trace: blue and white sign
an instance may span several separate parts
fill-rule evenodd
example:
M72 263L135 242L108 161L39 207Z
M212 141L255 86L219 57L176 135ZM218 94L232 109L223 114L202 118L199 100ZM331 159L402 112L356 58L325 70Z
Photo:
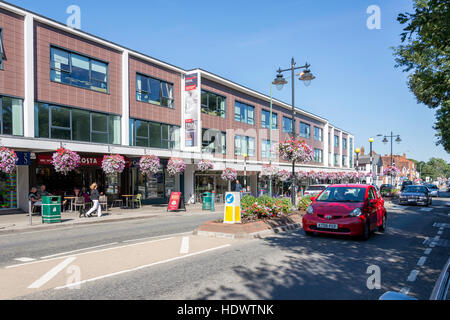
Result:
M31 163L31 153L29 152L16 152L18 159L16 163L16 165L21 166L29 166Z
M234 198L233 194L228 194L226 197L226 203L229 204L233 204L234 200Z

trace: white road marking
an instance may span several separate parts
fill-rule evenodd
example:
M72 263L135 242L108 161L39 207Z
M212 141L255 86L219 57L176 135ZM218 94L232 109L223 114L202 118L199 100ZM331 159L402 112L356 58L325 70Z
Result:
M161 235L162 236L149 237L136 239L121 241L124 243L139 241L145 240L156 239L164 237L171 237L183 235L192 234L194 233L191 231L189 232L179 233L175 234Z
M410 288L407 288L405 287L401 289L400 292L401 293L407 295L408 295L408 294L410 290Z
M441 235L443 234L443 231L437 231L439 232L436 234Z
M423 266L425 263L427 259L426 257L421 257L418 262L417 265L419 266Z
M425 238L425 240L423 241L423 245L427 244L425 243L429 241L429 237Z
M183 236L180 250L180 254L188 254L189 252L189 237L184 237Z
M29 258L23 257L25 258L19 258L13 259L20 262L28 262L35 261L35 259Z
M168 240L173 239L173 237L169 237L171 238L167 238L156 240L144 242L140 242L140 243L122 246L121 246L110 248L99 250L90 251L66 256L68 257L75 256L79 256L88 254L93 253L101 252L122 248L133 246L150 243ZM56 260L66 258L66 257L62 256L63 257L58 257L49 259L36 261L28 263L14 265L5 267L5 269L15 268L18 267L28 265Z
M433 208L423 208L419 211L429 212L433 210Z
M431 253L432 249L430 248L428 248L425 250L425 254L428 255Z
M441 236L435 236L433 240L433 242L435 242L439 241L440 237Z
M69 265L77 258L73 257L72 258L68 258L53 268L44 275L43 276L28 287L30 289L37 289L52 279L60 272Z
M429 247L434 248L436 246L436 242L432 242L429 246Z
M418 270L415 270L411 271L411 272L407 280L409 282L414 282L416 280L417 276L419 273L419 271Z
M113 242L115 243L111 243L97 246L86 248L70 251L62 253L55 254L43 257L40 258L42 259L46 259L63 255L67 255L68 254L82 251L92 249L108 246L118 244L118 242Z
M165 260L138 267L131 269L125 270L118 272L105 275L94 278L89 279L59 287L53 289L58 290L68 288L75 286L78 286L85 283L99 280L115 276L122 274L140 270L153 266L170 262L182 259L201 254L225 248L232 246L229 244L217 247L194 253Z

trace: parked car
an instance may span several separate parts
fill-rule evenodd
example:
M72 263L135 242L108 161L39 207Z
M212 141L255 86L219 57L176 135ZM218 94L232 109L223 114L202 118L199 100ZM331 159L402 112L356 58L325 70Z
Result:
M327 188L327 185L312 185L307 187L304 193L304 195L317 195L321 193L321 192Z
M386 229L387 215L382 197L378 196L375 187L368 185L358 185L331 185L319 194L317 198L313 196L311 205L307 208L307 213L303 218L303 229L307 235L314 235L315 233L347 235L350 236L361 236L365 241L369 238L372 231L376 230L383 231Z
M430 190L430 195L433 197L439 197L439 189L436 185L432 184L428 184L424 185Z
M401 188L401 191L405 191L403 190L408 186L413 185L413 181L405 180L407 181L403 181Z
M399 203L400 205L407 204L412 204L428 206L432 204L432 199L431 194L428 188L424 186L407 186L403 192L401 194L399 198Z
M391 190L395 189L394 188L394 186L390 184L382 184L380 188L380 192L385 192Z

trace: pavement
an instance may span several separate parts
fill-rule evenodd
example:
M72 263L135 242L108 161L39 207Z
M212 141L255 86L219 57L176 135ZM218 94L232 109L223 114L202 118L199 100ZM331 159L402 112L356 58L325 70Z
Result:
M210 215L212 211L203 211L201 203L200 204L186 205L186 211L170 212L167 211L167 206L161 205L150 205L135 209L108 208L108 212L103 211L103 216L99 218L95 215L89 218L79 217L79 213L67 211L61 214L61 223L49 224L43 224L41 215L33 214L30 223L30 215L27 213L17 213L0 215L0 234L15 232L23 232L76 226L80 225L117 222L129 220L135 220L169 216L175 216L206 215ZM215 208L215 212L224 212L224 204L216 204Z

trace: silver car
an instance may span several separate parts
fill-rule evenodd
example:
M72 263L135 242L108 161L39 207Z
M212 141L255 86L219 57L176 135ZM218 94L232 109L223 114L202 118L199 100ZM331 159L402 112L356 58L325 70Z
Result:
M426 184L428 185L424 185L429 189L430 193L430 196L433 197L439 197L439 189L436 185L430 184Z

